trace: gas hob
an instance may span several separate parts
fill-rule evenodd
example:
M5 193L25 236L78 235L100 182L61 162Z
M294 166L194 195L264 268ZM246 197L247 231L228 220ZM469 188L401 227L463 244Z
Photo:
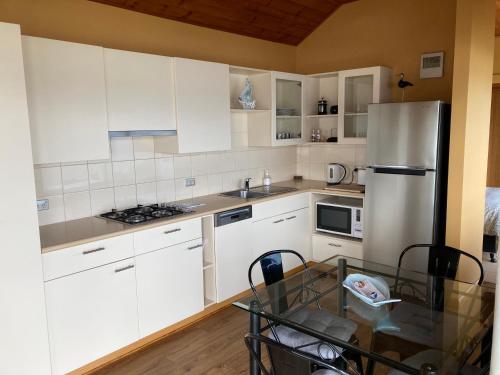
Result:
M104 213L98 216L106 219L131 225L135 225L153 221L155 220L164 219L192 212L194 211L182 207L161 203L162 204L145 205L147 206L139 205L137 207L121 210L112 209L112 211Z

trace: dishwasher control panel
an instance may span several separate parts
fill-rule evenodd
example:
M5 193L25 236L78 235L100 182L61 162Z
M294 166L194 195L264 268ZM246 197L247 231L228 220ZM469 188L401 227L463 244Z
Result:
M214 219L215 227L218 227L244 220L252 218L252 206L250 205L235 209L229 210L214 214Z

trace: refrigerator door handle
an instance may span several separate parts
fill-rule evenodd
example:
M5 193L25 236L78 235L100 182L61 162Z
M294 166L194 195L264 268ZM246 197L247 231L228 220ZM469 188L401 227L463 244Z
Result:
M387 165L374 165L367 167L374 171L374 173L387 174L409 175L418 176L425 176L427 172L435 171L435 169L430 169L423 167L409 166Z

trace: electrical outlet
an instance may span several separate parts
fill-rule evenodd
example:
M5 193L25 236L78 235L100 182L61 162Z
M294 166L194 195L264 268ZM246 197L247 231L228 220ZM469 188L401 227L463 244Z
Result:
M49 208L49 200L47 199L40 199L42 200L37 200L37 210L40 211L48 210Z
M195 186L196 181L195 178L186 178L185 181L185 187Z

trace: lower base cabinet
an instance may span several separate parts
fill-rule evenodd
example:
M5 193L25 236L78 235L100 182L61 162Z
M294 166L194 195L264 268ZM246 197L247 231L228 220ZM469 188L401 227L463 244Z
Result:
M136 256L136 262L138 307L140 336L144 337L167 327L201 311L204 309L204 300L202 238Z
M255 259L266 252L273 250L294 250L303 256L306 261L310 260L311 237L310 233L309 216L309 208L302 209L275 216L252 223L252 231L253 235L252 248L252 258ZM285 254L283 257L283 264L285 272L296 267L300 266L301 262L297 257L291 254ZM256 264L252 276L255 284L263 282L262 272L260 271L260 266Z
M49 281L45 283L45 289L53 374L64 374L125 346L139 339L137 308L135 265L134 258L124 260Z
M319 235L315 234L312 241L313 245L313 260L319 262L323 261L336 255L340 255L354 258L363 259L363 250L361 241L357 240L344 239L326 235Z

